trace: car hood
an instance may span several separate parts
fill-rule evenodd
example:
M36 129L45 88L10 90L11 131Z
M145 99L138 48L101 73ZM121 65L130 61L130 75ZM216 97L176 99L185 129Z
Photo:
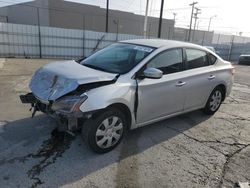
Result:
M64 95L68 93L73 91L80 85L105 81L110 81L116 78L117 74L109 73L89 68L78 63L72 60L73 61L67 61L51 63L46 65L42 67L36 71L32 78L29 86L34 95L41 100L46 101L54 101Z

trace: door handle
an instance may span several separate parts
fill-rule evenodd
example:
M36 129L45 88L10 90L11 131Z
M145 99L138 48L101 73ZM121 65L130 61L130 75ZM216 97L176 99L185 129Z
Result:
M208 80L211 80L215 78L215 75L210 75L208 78Z
M179 87L180 87L186 84L186 82L180 81L178 82L177 82L176 86Z

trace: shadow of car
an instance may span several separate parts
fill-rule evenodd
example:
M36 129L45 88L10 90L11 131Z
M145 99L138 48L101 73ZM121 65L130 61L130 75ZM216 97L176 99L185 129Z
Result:
M58 141L59 138L53 135L49 138L46 137L47 133L52 131L55 126L55 122L50 120L44 115L37 116L33 119L27 118L12 122L7 123L4 129L0 134L5 143L1 143L2 147L1 152L5 153L4 151L12 147L12 145L16 145L14 149L16 152L10 156L4 156L5 159L1 162L2 168L9 168L9 165L18 164L18 168L29 169L24 175L27 173L28 177L34 181L34 184L41 184L53 186L63 185L71 183L79 180L114 163L118 163L116 179L118 184L122 184L124 180L122 176L131 177L132 179L136 178L136 174L133 170L127 171L124 169L131 168L129 163L127 168L127 163L121 162L128 157L136 155L143 152L148 149L175 137L185 131L207 120L211 116L204 116L200 111L196 111L173 118L172 118L144 127L139 128L130 132L117 149L103 155L98 155L87 148L85 144L81 144L81 140L78 135L75 139L70 138L66 135ZM40 180L40 176L46 172L47 175L45 183ZM17 169L10 173L19 173L21 172ZM17 145L19 143L25 143L25 150L23 144ZM51 165L53 166L53 170L51 172Z

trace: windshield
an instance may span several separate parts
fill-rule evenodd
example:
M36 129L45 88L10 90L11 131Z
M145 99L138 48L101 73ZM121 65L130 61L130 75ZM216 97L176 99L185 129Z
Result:
M107 72L123 74L128 72L147 56L154 50L154 48L136 45L130 44L121 43L117 43L109 46L95 53L82 61L81 62L80 64L94 69L101 70Z

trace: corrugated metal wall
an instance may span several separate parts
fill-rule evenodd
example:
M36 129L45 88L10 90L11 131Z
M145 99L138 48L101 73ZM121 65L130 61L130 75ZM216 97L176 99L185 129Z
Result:
M100 49L117 41L118 40L123 40L143 38L141 36L123 34L107 33L72 29L68 29L49 27L40 27L40 41L39 38L39 30L38 26L4 23L0 23L0 57L22 57L39 58L41 53L41 58L61 58L65 59L78 58L85 56L89 56L94 51Z
M67 29L51 27L41 27L30 25L25 25L5 23L0 23L0 57L14 57L43 58L53 58L70 59L84 57L88 56L95 51L100 49L117 41L123 40L144 38L140 36L124 34L109 33L72 29ZM213 46L220 54L222 58L233 61L237 61L240 54L246 53L250 53L250 38L236 36L216 34L212 35L212 42L210 42L203 37L202 39L197 39L198 35L196 33L195 38L196 43L203 45ZM186 33L181 33L179 30L175 32L174 39L179 40L185 40Z

